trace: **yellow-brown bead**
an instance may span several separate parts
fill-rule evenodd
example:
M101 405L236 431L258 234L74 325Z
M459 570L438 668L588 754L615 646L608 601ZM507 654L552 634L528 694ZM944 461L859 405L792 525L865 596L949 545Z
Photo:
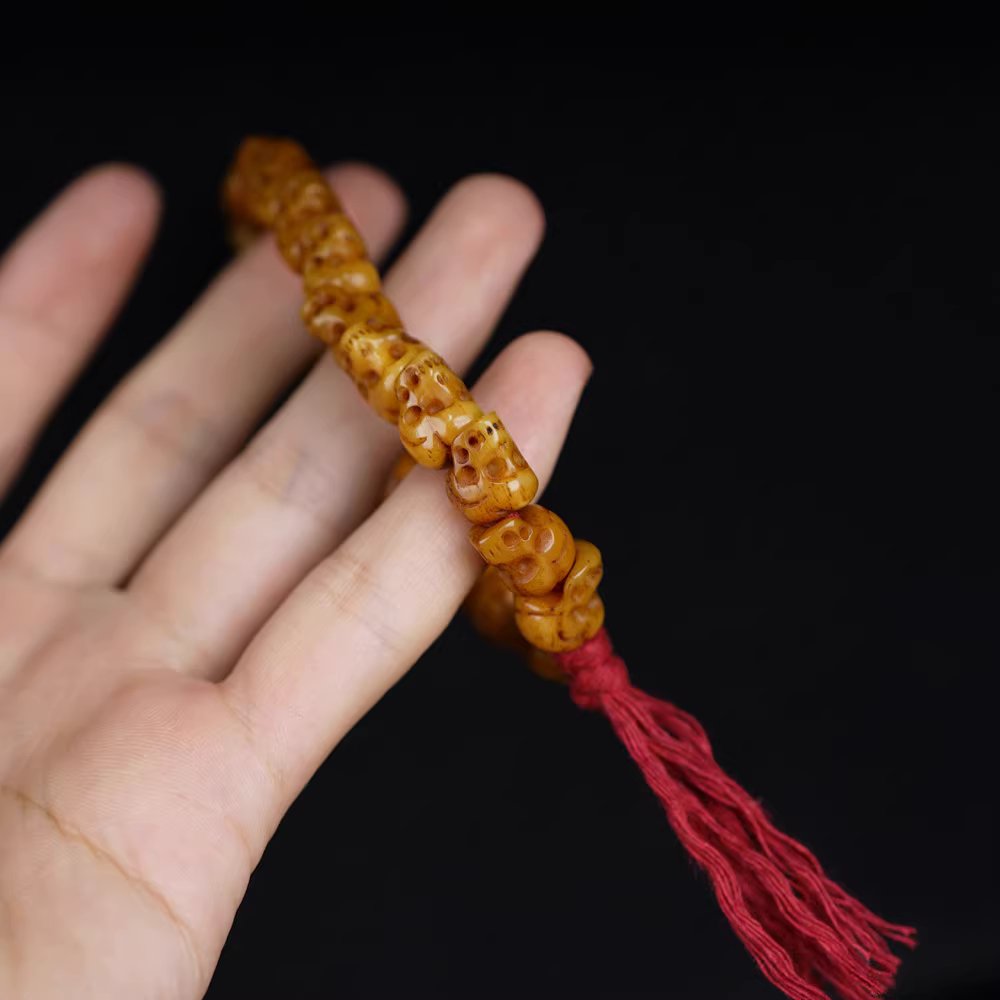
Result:
M494 566L486 566L464 602L463 607L474 627L485 637L499 645L512 649L524 657L530 669L539 676L549 680L566 682L566 676L550 654L531 645L520 632L515 622L514 609L515 596Z
M330 347L335 347L347 328L357 323L365 323L374 329L399 328L401 324L395 308L382 292L357 292L350 289L331 285L320 290L306 300L301 313L304 324L311 334Z
M508 513L522 509L533 500L538 488L538 480L495 412L474 420L457 435L452 444L453 467L447 481L450 498L467 519L477 524L488 524Z
M424 349L424 345L410 336L400 327L390 328L375 327L366 323L357 323L348 328L333 349L334 356L339 365L351 376L362 395L382 418L396 423L399 416L399 403L396 392L398 378L403 369Z
M603 574L603 566L600 551L591 542L576 540L576 554L573 566L560 588L546 594L534 596L516 595L514 602L515 620L517 627L526 640L536 647L553 653L564 652L578 647L597 633L604 622L604 606L596 591Z
M336 279L339 272L328 270L349 262L367 259L365 244L350 219L337 209L317 215L304 217L296 223L293 219L285 229L278 231L279 246L284 256L303 276L307 295L329 283L340 284Z
M488 526L477 526L471 529L470 538L474 546L486 562L497 567L502 578L512 590L521 595L540 595L549 593L559 584L571 569L575 555L574 541L568 527L556 514L539 505L529 505L519 512Z
M293 175L314 168L311 159L300 145L290 140L266 137L250 137L241 144L225 182L223 192L224 204L231 218L239 222L247 222L260 227L269 227L274 225L281 211L283 188Z
M396 388L400 411L399 428L402 444L417 463L430 468L443 468L449 456L451 445L459 432L482 414L462 380L431 349L424 349L400 373Z
M364 244L352 223L340 210L339 202L318 171L305 171L293 177L286 185L287 197L293 200L281 210L274 227L279 250L295 272L302 273L312 255L326 245L327 256L336 256L339 261L353 259L364 255Z

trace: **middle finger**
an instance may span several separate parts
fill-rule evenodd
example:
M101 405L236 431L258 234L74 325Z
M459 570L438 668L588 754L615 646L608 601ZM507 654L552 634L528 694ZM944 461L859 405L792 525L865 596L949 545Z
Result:
M202 676L219 676L227 670L265 619L300 580L369 512L399 443L396 429L375 419L352 386L327 355L274 418L182 518L137 573L129 591L177 647L171 651L184 669ZM388 277L385 285L411 334L429 343L462 372L482 346L537 248L543 229L543 215L535 198L522 184L505 177L486 175L464 180L449 193Z

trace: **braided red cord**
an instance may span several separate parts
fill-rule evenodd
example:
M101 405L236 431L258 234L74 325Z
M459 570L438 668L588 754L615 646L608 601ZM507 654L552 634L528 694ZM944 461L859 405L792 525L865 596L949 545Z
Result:
M887 938L914 948L916 930L880 919L827 877L812 852L771 825L760 804L723 771L714 758L707 735L693 716L632 686L624 662L614 652L605 629L580 648L556 657L570 679L570 695L580 708L603 711L665 809L669 823L688 852L707 873L722 910L766 977L793 1000L829 1000L824 985L834 988L845 1000L870 1000L891 989L900 961L888 948Z

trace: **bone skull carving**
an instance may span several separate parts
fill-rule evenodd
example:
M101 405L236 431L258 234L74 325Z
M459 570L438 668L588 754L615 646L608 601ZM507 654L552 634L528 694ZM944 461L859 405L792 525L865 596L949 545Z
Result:
M357 323L365 323L374 330L400 327L399 317L390 301L379 291L359 292L347 287L328 285L313 293L306 301L302 310L302 319L308 330L322 342L332 347L336 346L348 327Z
M366 253L363 241L348 217L339 211L328 211L320 214L280 220L276 235L281 252L294 267L303 273L307 293L322 284L322 269L324 265L334 265L365 258Z
M531 645L523 636L516 625L514 612L515 596L501 577L498 568L494 566L486 566L464 602L463 606L475 628L483 635L499 645L507 647L522 655L533 672L546 680L566 682L565 674L550 654Z
M554 653L574 649L595 635L602 626L604 618L604 605L596 591L603 574L602 558L598 548L589 542L577 539L575 561L561 588L540 596L515 596L515 622L522 635L534 646Z
M268 140L248 140L240 148L235 166L227 177L224 193L225 201L232 215L251 217L258 225L272 225L279 216L282 206L282 189L293 174L311 168L312 162L305 150L295 144L277 144Z
M360 259L334 262L330 260L314 265L310 265L306 273L306 292L310 295L325 291L329 287L343 288L358 293L380 291L381 281L377 269L369 260Z
M519 510L531 502L537 492L538 481L496 414L490 413L473 421L456 436L452 444L453 468L447 479L450 497L467 519L477 524L487 524L509 512Z
M519 512L488 526L478 525L471 530L470 539L486 562L497 567L500 574L511 589L521 595L541 595L551 592L566 575L573 564L575 549L573 538L565 523L551 511L538 505L529 505Z
M301 273L307 253L332 229L328 220L317 225L315 221L318 217L336 215L337 204L333 194L319 170L311 169L295 173L284 184L281 190L282 209L275 223L275 233L279 249L293 270ZM360 238L352 242L352 246L361 246Z
M357 323L345 331L334 349L334 357L354 381L362 395L382 418L396 423L399 413L399 405L395 390L399 374L422 349L421 344L400 328L383 328L364 323Z
M482 414L464 384L439 356L425 348L400 373L396 388L400 411L399 428L402 443L412 457L422 465L432 468L442 468L450 453L450 447L460 430Z

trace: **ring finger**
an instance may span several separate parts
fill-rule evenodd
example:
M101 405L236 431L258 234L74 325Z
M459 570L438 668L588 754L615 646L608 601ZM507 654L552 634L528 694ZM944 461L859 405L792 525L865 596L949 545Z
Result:
M262 241L225 270L164 341L111 395L81 432L6 541L3 554L14 565L42 578L77 585L115 585L127 576L148 549L242 443L274 399L302 369L318 348L302 333L297 311L299 288L269 241ZM385 252L398 232L406 209L401 195L388 178L369 167L349 166L334 170L331 179L377 257Z

